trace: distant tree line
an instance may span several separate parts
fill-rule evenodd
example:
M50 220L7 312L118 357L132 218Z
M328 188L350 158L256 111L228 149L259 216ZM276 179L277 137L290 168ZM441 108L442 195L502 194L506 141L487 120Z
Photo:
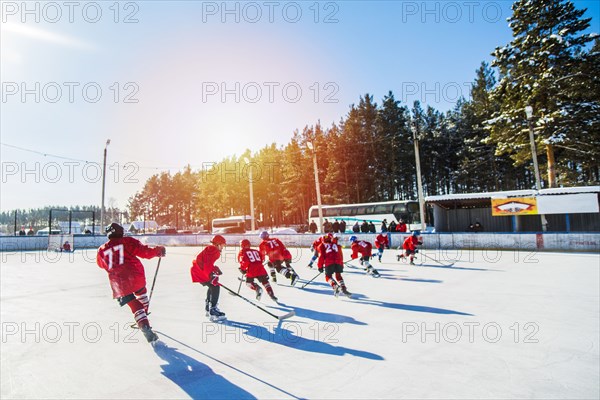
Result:
M311 142L316 152L323 204L353 203L417 198L414 140L419 140L422 177L425 195L527 189L536 187L529 136L529 126L534 130L543 187L583 185L597 185L600 181L600 41L597 34L586 34L591 19L583 19L584 10L577 10L570 0L518 0L513 5L513 15L508 20L514 36L511 42L494 50L492 64L482 63L476 71L468 100L461 98L452 110L443 112L416 102L410 105L399 102L391 91L377 104L371 94L362 95L338 123L327 126L316 123L294 132L290 141L284 145L269 144L252 154L249 149L240 156L232 156L194 171L189 167L175 174L165 172L152 176L141 190L130 198L128 206L131 219L146 219L181 229L206 224L216 217L249 214L249 176L252 171L256 218L266 225L306 224L308 207L316 203L313 152L306 144ZM524 110L529 105L533 110L533 117L529 121Z
M268 225L306 224L308 207L317 203L311 151L306 144L311 141L316 152L323 204L333 204L417 198L414 145L415 137L419 142L424 195L524 189L535 188L535 182L528 126L531 121L535 133L537 152L544 187L599 184L600 178L599 156L600 148L600 44L597 34L584 34L591 20L582 18L585 10L576 10L571 1L561 0L521 0L514 3L509 25L513 31L513 41L491 53L495 58L491 66L483 62L476 71L469 100L460 99L451 111L441 112L429 106L424 108L418 101L409 106L398 101L391 91L377 104L369 93L361 96L339 123L324 127L317 123L294 132L290 142L282 146L270 144L253 154L248 150L239 157L232 156L195 172L189 168L175 174L161 173L150 178L143 189L130 199L129 210L132 216L153 219L159 223L182 227L229 215L249 214L249 173L252 168L256 216ZM533 119L528 121L525 106L533 107Z

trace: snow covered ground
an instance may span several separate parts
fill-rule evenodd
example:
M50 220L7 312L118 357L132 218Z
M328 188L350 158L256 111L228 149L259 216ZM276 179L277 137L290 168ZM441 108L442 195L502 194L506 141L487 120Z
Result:
M282 303L278 306L265 297L259 305L278 315L294 309L296 316L282 322L222 290L220 306L230 319L225 325L207 322L203 309L205 289L190 282L189 268L198 248L170 247L160 267L152 301L150 320L165 345L152 348L137 331L129 327L132 317L128 308L121 308L112 300L106 273L95 266L95 250L79 250L73 255L41 252L1 253L1 398L282 399L512 398L598 398L600 367L599 344L599 278L600 258L598 254L503 252L463 252L452 268L425 258L417 267L396 261L396 250L387 250L381 263L372 261L383 275L375 280L358 269L346 268L345 279L354 299L335 298L322 276L303 289L291 287L281 278L274 290ZM221 261L224 284L237 291L239 275L233 251L227 251ZM296 270L305 281L317 273L305 267L311 254L305 249L297 253ZM158 261L145 260L149 288ZM252 291L242 286L241 294L253 299Z

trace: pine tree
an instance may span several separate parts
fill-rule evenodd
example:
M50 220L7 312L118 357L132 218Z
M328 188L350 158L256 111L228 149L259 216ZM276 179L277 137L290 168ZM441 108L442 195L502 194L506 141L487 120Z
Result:
M407 144L411 135L408 123L407 108L404 106L400 106L400 102L395 99L391 90L383 99L382 105L377 114L377 136L381 142L379 146L382 150L378 152L380 168L380 176L384 177L379 183L380 197L385 200L399 199L403 197L403 193L402 186L406 175L414 176L414 157Z
M526 106L532 106L535 114L535 130L538 149L544 149L547 161L548 186L555 186L554 170L556 166L557 148L570 151L566 156L584 163L591 157L578 152L582 146L588 146L598 142L598 126L600 122L600 105L595 94L590 93L581 83L597 80L598 73L589 57L585 57L585 47L596 35L582 33L589 25L590 18L581 18L586 10L577 10L570 0L519 0L513 6L513 15L508 19L513 33L513 40L507 46L498 48L492 53L495 57L493 64L499 68L500 82L493 92L493 98L501 107L489 121L491 130L491 141L497 144L497 154L509 153L518 166L532 159L527 132L527 122L524 110Z

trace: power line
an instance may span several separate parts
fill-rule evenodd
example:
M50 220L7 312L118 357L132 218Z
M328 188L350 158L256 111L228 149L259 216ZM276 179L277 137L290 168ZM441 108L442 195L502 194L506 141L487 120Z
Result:
M1 145L23 151L41 155L45 157L51 157L68 160L74 161L78 161L87 163L91 163L92 161L85 160L68 157L62 156L57 155L49 153L45 153L40 151L29 149L18 146L12 145L5 143L0 142Z
M87 163L94 163L98 164L98 161L92 161L63 156L22 147L0 142L0 145L11 148L35 154L41 155L45 157L50 157L72 161L75 161ZM185 169L188 165L181 167L157 166L140 165L131 160L126 162L132 162L136 164L138 168L146 169L161 170L181 170ZM190 168L200 168L195 166L190 166Z

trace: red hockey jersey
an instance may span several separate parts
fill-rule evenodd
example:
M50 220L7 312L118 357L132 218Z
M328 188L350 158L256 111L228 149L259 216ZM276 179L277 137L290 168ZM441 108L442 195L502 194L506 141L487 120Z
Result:
M408 250L414 251L415 250L417 245L421 245L422 243L422 239L421 241L418 237L412 236L408 236L403 243L403 249Z
M365 241L359 240L357 240L352 243L351 247L352 253L351 258L354 259L358 258L358 254L359 254L363 257L370 257L372 252L372 247L371 243Z
M264 257L268 257L269 261L280 261L291 258L291 255L284 245L279 239L275 238L270 238L262 241L259 246L259 251Z
M238 254L238 261L240 264L240 269L246 272L246 276L249 278L254 278L262 275L266 275L267 273L263 265L264 260L264 256L257 250L249 248L240 250Z
M97 254L97 265L107 271L114 298L124 297L146 286L146 281L144 268L138 257L148 259L159 256L160 252L160 248L152 248L143 244L137 239L130 237L112 238L99 248Z
M388 245L388 238L387 234L386 234L381 233L377 235L375 241L375 245L379 250L379 248L383 248L385 249Z
M193 264L190 270L192 282L204 283L209 282L212 278L213 272L217 272L214 264L219 258L221 253L217 247L213 245L209 245L199 253L193 263Z
M322 242L317 249L319 253L318 263L318 267L321 268L326 267L333 264L340 264L343 262L342 249L338 244L334 243Z

